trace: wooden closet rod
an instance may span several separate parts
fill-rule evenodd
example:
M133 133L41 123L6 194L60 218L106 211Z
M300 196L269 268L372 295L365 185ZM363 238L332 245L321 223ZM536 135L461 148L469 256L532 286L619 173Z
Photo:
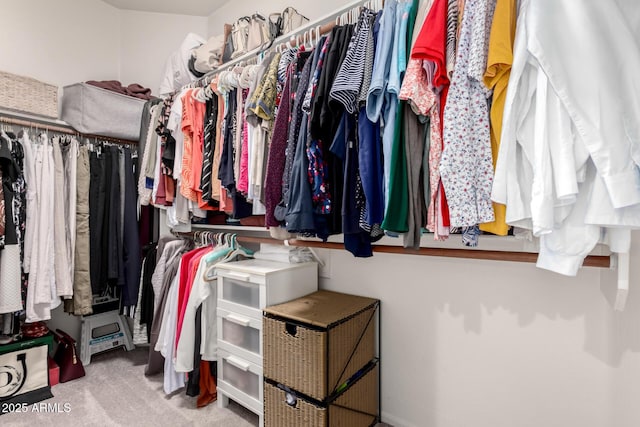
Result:
M44 121L34 121L14 118L6 117L0 117L0 122L12 125L27 127L34 127L39 129L43 129L54 132L72 135L76 135L80 137L84 137L126 145L137 145L139 141L127 140L118 138L89 134L83 134L70 127L65 127L58 125L49 124Z
M441 248L421 248L417 250L403 248L399 246L383 245L374 245L372 247L373 252L384 253L401 254L455 258L501 261L537 263L538 253L527 252L484 250ZM292 239L285 242L281 240L264 237L241 236L237 235L237 241L247 243L254 243L287 244L291 246L311 247L340 250L344 250L343 243L324 242ZM583 266L588 267L611 268L611 260L610 256L589 255L583 262Z

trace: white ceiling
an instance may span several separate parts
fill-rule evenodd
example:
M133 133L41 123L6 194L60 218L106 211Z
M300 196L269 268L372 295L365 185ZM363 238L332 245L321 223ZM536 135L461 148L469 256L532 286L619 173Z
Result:
M102 0L105 2L119 9L123 9L152 12L200 16L209 16L213 11L217 9L229 0L137 0Z

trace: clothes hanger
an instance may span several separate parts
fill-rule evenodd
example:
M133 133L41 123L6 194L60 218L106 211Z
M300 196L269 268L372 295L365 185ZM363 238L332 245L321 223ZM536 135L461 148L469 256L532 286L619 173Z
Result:
M208 230L206 238L207 244L211 246L213 248L215 248L215 242L213 237L214 233Z
M200 247L204 247L209 245L209 232L207 231L202 231L200 237Z
M204 280L209 281L213 280L216 276L215 269L216 264L226 257L233 249L228 238L228 233L218 233L215 238L220 242L213 251L204 256L204 260L207 266L204 275Z
M316 34L316 32L314 28L310 28L312 29L309 29L309 35L310 43L312 47L312 49L315 48L318 42L318 40L316 37L314 41L314 37Z
M194 88L194 89L191 93L192 98L199 102L204 103L205 103L207 99L205 96L204 89L202 88Z
M232 246L233 250L227 254L221 262L227 262L233 259L239 255L249 258L253 258L254 252L250 250L243 247L237 243L237 235L233 233L232 240Z
M212 88L209 86L211 85L207 85L201 89L202 93L202 96L206 102L207 101L210 100L212 96Z
M305 43L304 45L306 49L307 47L312 50L313 42L313 36L312 36L310 31L306 31L304 32L305 38Z

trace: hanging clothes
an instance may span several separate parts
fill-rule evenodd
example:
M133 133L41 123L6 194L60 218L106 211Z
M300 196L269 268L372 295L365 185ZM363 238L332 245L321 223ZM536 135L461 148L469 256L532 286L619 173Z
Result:
M123 306L134 306L138 304L139 281L141 268L141 251L138 237L139 231L137 217L134 172L132 154L130 148L124 148L122 152L124 157L124 182L123 229L123 244L122 261L124 278L122 294L122 302Z
M78 148L77 171L76 210L75 215L76 233L73 292L73 300L65 300L65 311L78 315L89 315L93 313L92 300L91 265L90 261L91 247L89 190L91 185L90 180L90 156L86 145ZM72 309L68 309L68 302L74 301Z
M385 217L382 224L382 228L393 233L404 233L408 231L408 213L409 207L408 192L407 161L404 140L407 136L404 127L404 105L398 98L407 64L407 33L409 26L409 17L412 13L413 6L411 2L399 3L396 15L396 30L392 50L392 60L387 88L387 93L389 105L385 108L383 138L383 146L385 161L385 175L388 179L385 195L386 204Z
M211 98L207 100L205 114L206 119L203 137L204 142L203 153L203 161L201 177L200 189L202 193L202 199L210 206L215 206L213 195L213 183L212 179L213 163L215 155L215 143L217 135L218 107L218 97L212 89Z
M34 244L36 244L36 230L38 214L37 209L37 193L36 189L38 184L35 169L36 168L33 144L27 131L22 131L21 143L24 150L24 175L27 192L26 197L26 211L23 253L23 272L29 275ZM2 225L2 246L4 246L4 229L6 221L5 214L4 196L0 192L0 222ZM28 291L28 281L25 290L25 298ZM2 176L0 169L0 177Z
M69 203L72 198L67 194L65 189L69 188L71 184L68 180L62 155L60 138L53 138L54 178L54 193L63 196L54 198L54 222L55 272L55 276L57 295L65 299L70 299L73 294L73 278L68 266L73 265L70 258L71 250L71 239L66 226L70 221L66 213L71 211ZM75 213L75 198L74 196L73 210Z
M433 91L435 98L435 110L430 116L429 178L431 187L427 219L427 229L433 232L436 240L446 239L449 234L449 212L443 185L440 178L440 162L443 149L442 139L443 123L442 119L449 86L449 80L446 70L446 24L447 0L434 0L421 29L411 52L411 59L422 60L428 77L428 90Z
M390 0L385 2L376 43L376 49L371 83L367 94L366 109L369 120L377 123L383 110L385 99L386 88L392 61L392 55L393 41L395 37L396 21L396 10L398 6L398 0Z
M277 218L275 214L276 208L282 200L282 178L284 173L288 132L288 125L290 120L292 95L291 94L291 85L292 81L291 77L294 72L295 64L291 64L288 68L285 85L282 94L281 101L275 121L268 156L264 187L266 213L265 216L265 223L267 227L277 227L281 225L281 217Z
M343 26L335 26L332 32L325 63L321 72L315 97L312 104L310 131L312 138L327 141L331 141L339 124L342 114L341 104L337 102L330 107L330 92L337 73L346 55L348 46L353 34L353 25L347 25Z
M221 259L217 258L209 263L205 257L215 249L210 248L199 259L196 272L193 279L193 284L189 293L183 317L183 321L179 340L177 344L176 365L175 369L179 372L192 372L195 368L194 351L199 355L208 353L209 358L205 360L216 360L215 356L217 345L217 313L216 309L217 281L206 278L205 273L216 263ZM204 323L196 321L196 311L202 306L200 318L204 319ZM200 343L195 342L198 329L206 331L200 337ZM207 352L202 351L204 346L209 347ZM214 354L214 358L209 357Z
M120 244L120 237L122 226L120 212L120 191L119 155L117 147L108 146L104 148L106 179L105 225L101 230L102 234L103 264L107 280L111 284L121 285L124 278L120 276L121 271L120 266L122 258L122 248ZM106 283L100 285L106 285Z
M156 346L164 341L159 340L170 288L176 278L180 266L181 254L186 252L192 248L191 242L185 241L173 241L166 244L152 277L152 282L154 290L154 312L152 326L150 336L150 348L148 361L145 371L145 375L149 376L163 372L164 358L160 351L156 350Z
M320 140L312 137L309 130L308 140L307 155L309 163L308 172L308 178L311 185L314 211L316 216L316 229L321 229L318 219L318 215L325 215L330 214L332 209L331 192L328 173L328 165L326 159L325 144ZM311 104L317 90L318 83L330 43L330 37L323 37L318 43L316 47L316 55L313 74L311 80L301 107L309 116L311 113ZM311 121L310 115L308 120Z
M499 151L502 126L503 115L510 72L513 61L513 45L515 37L517 14L517 0L497 0L491 29L487 59L487 66L484 76L484 84L493 91L492 100L490 111L492 159L494 172ZM499 235L506 235L509 230L505 220L506 208L503 204L493 203L495 220L491 222L480 224L480 230Z
M24 185L24 180L20 168L22 161L22 149L14 134L3 132L0 136L0 167L2 171L2 181L4 201L5 227L5 244L0 257L0 314L16 312L23 309L22 293L20 239L20 221L21 195Z
M55 174L53 152L53 147L49 142L46 134L41 134L34 149L37 203L37 213L36 226L34 230L34 236L39 236L30 253L29 270L29 287L27 297L26 317L28 322L32 322L50 319L50 311L59 305L59 300L55 289L54 232L52 225L54 221L54 192Z
M440 164L440 173L447 197L450 215L451 225L455 227L475 227L478 223L491 222L495 220L491 199L491 191L493 179L488 98L491 94L483 79L486 68L489 36L496 0L467 0L465 8L455 67L444 113L444 148ZM477 232L466 243L471 246L477 246Z
M640 227L640 180L637 151L640 108L634 94L638 93L638 82L631 70L640 67L640 53L637 48L637 25L630 24L628 16L633 16L633 2L625 1L614 4L584 3L579 4L580 25L575 25L576 11L563 2L540 1L521 3L516 29L513 63L505 105L502 135L492 194L493 200L507 205L506 224L525 227L540 237L539 267L567 275L575 275L584 258L597 243L603 231L610 236L607 240L613 252L628 252L630 229ZM549 25L560 25L563 30L570 29L573 37L586 41L578 47L556 31L548 31ZM622 59L630 66L620 70L619 78L609 80L607 64L616 63ZM596 55L601 59L593 67L583 68L584 61ZM588 30L595 26L602 29L597 35ZM603 82L595 91L593 81ZM565 53L571 51L571 60L567 60ZM610 227L618 229L612 233Z
M138 345L149 343L154 311L153 302L154 297L151 279L157 263L157 257L158 243L153 242L143 248L143 256L140 282L139 297L134 316L134 327L132 332L134 344Z
M288 232L295 233L313 234L315 228L314 224L310 190L307 174L308 166L308 159L306 155L306 148L308 119L301 107L310 81L313 58L309 52L300 52L299 63L304 64L297 80L293 82L297 86L293 101L293 114L290 125L287 147L285 153L285 167L282 180L282 199L284 203L283 208L277 211L276 216L281 215L281 219L285 219L285 224Z
M177 303L179 284L179 275L176 275L171 282L165 304L162 324L158 336L158 340L154 348L158 352L164 357L164 383L163 387L165 394L170 394L184 387L185 385L185 379L184 375L175 371L174 366L175 337L177 321ZM178 268L181 268L181 262Z
M106 182L105 157L99 157L98 152L91 152L89 161L90 163L89 219L90 245L90 269L92 292L96 294L100 294L104 288L106 281L106 272L103 266L103 253L104 249L103 242L103 231L105 227L105 212L107 191Z

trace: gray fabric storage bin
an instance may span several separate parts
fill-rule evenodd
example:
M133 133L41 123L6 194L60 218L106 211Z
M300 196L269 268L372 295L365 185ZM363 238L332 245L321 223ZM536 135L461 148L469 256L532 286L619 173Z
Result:
M143 109L146 100L128 96L84 83L78 83L63 87L63 92L61 112L61 119L80 132L130 140L139 140L140 128Z

